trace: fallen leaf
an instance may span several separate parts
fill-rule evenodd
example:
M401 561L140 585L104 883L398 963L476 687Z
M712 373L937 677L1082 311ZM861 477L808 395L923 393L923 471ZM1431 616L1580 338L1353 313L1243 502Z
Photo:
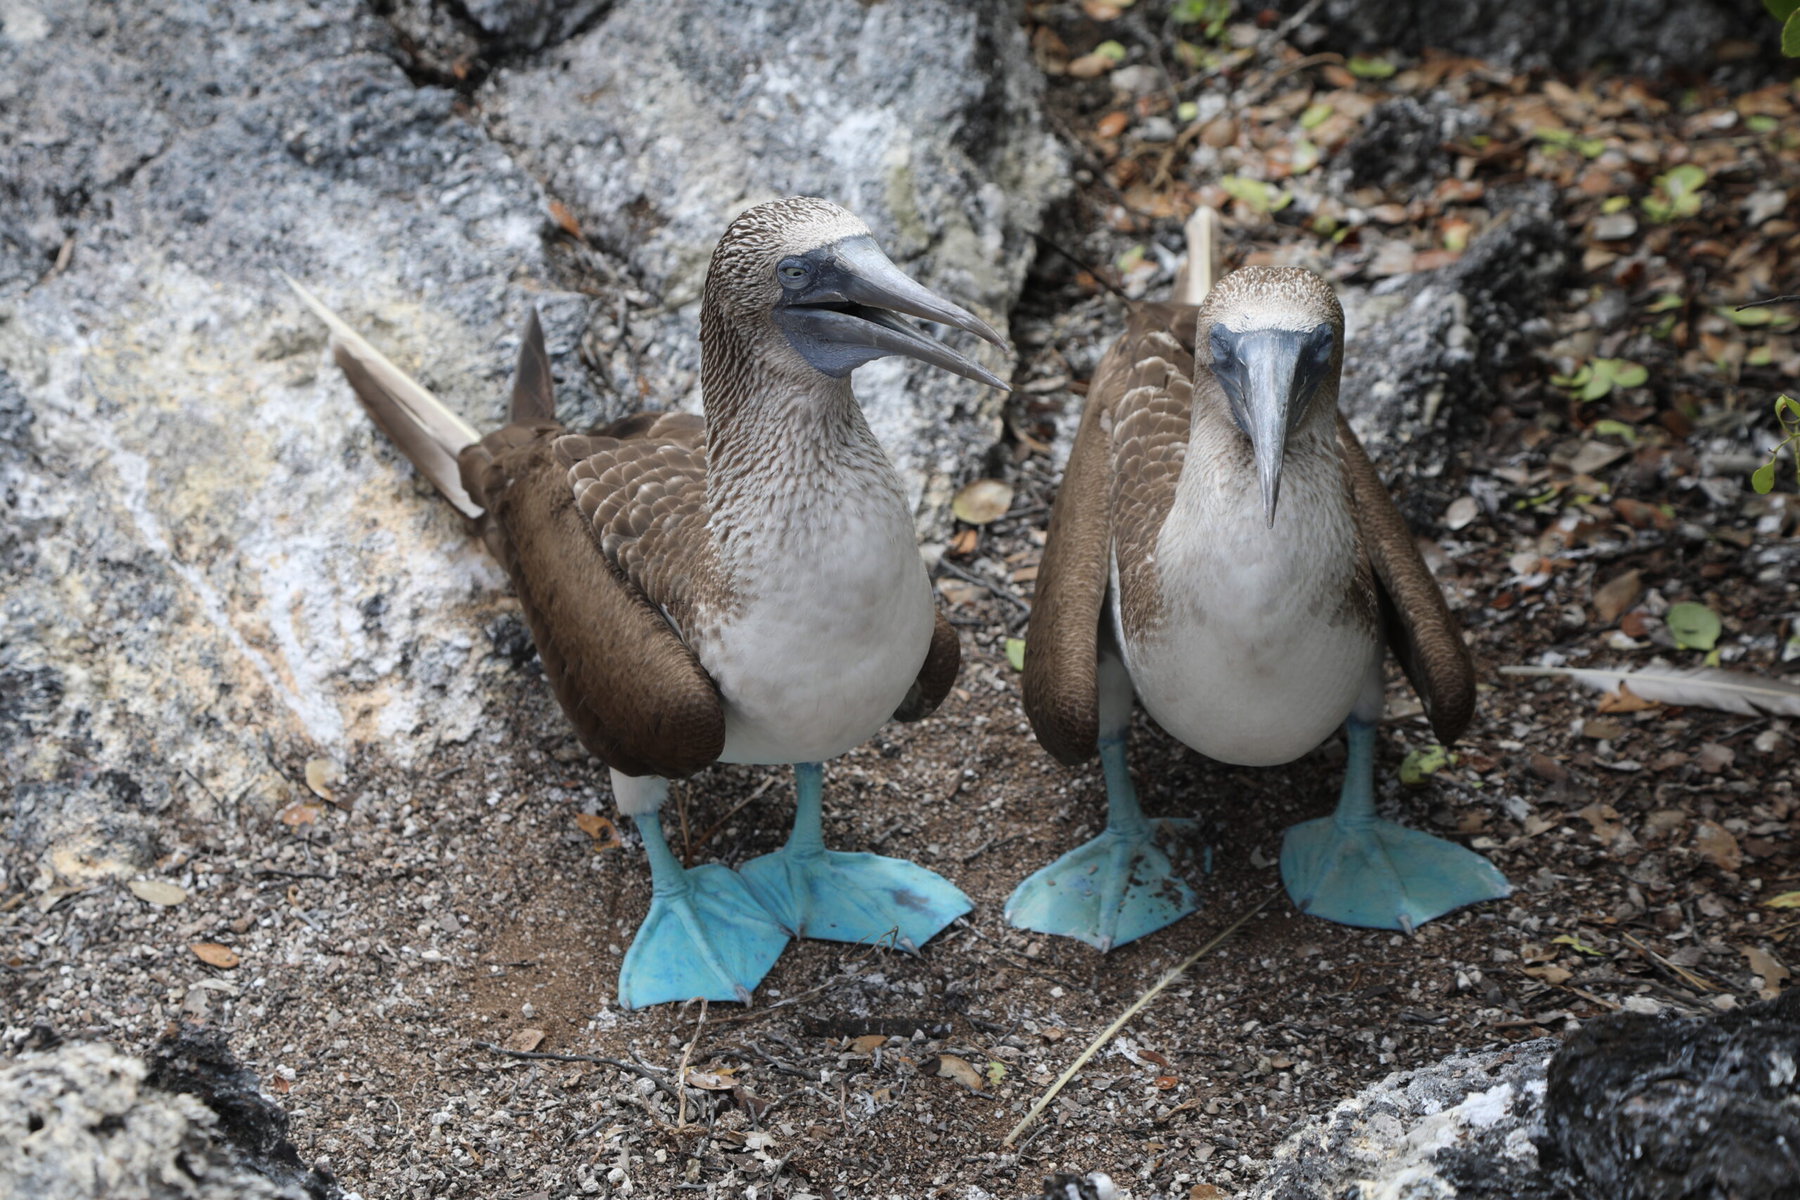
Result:
M1449 505L1445 515L1445 526L1453 531L1461 530L1473 522L1479 514L1479 505L1472 497L1463 496L1458 498Z
M1605 957L1605 952L1588 945L1573 935L1563 934L1552 939L1555 944L1567 945L1582 954L1597 957Z
M1446 766L1455 762L1455 757L1442 745L1432 745L1408 753L1403 760L1399 772L1401 782L1409 786L1417 786Z
M1630 689L1622 680L1618 691L1605 693L1597 703L1597 710L1603 714L1629 713L1648 710L1657 707L1657 703L1638 695Z
M1595 591L1593 601L1596 612L1603 623L1611 624L1636 601L1642 591L1641 572L1634 569L1614 577Z
M953 500L952 509L956 518L970 525L985 525L1005 515L1011 505L1015 489L1010 484L994 479L978 479L963 487Z
M1746 959L1752 972L1761 978L1763 982L1759 993L1762 999L1774 999L1780 993L1782 984L1791 976L1791 972L1771 954L1759 947L1741 946L1739 951Z
M1789 891L1775 896L1763 902L1765 906L1773 908L1800 908L1800 891Z
M1227 1194L1215 1185L1204 1183L1193 1185L1187 1194L1187 1200L1222 1200Z
M230 969L239 965L241 959L234 951L219 943L206 942L193 944L189 947L201 960L212 966L223 969Z
M1694 843L1696 851L1709 862L1723 871L1734 871L1742 864L1742 852L1734 835L1715 821L1705 820L1699 823L1695 830Z
M724 1092L730 1090L737 1085L730 1071L710 1072L691 1070L686 1073L685 1080L686 1085L704 1090Z
M1005 652L1008 661L1015 671L1023 671L1024 666L1026 642L1021 638L1007 638L1005 642Z
M569 208L559 200L552 198L548 205L550 214L557 225L572 237L585 241L583 232L577 220Z
M876 1049L884 1045L887 1039L885 1035L877 1034L868 1034L853 1039L849 1045L851 1051L860 1054L870 1054Z
M622 844L615 825L609 818L597 814L577 813L574 818L576 825L595 842L593 849L599 851L613 848Z
M524 1053L535 1051L547 1035L544 1030L536 1028L523 1028L516 1031L507 1038L504 1044L505 1048L512 1051Z
M986 1081L990 1087L998 1087L1009 1070L1005 1064L996 1060L990 1060L987 1064L985 1071Z
M293 828L309 825L315 822L323 810L319 805L306 801L299 801L289 805L280 812L277 819L283 824Z
M1665 625L1678 646L1682 648L1709 651L1714 648L1722 631L1720 618L1707 606L1695 603L1685 602L1672 605L1665 616Z
M1123 111L1115 111L1105 115L1096 123L1095 130L1096 134L1104 138L1116 138L1125 131L1129 123L1129 115Z
M1735 751L1718 743L1708 742L1702 744L1695 756L1696 763L1704 771L1710 774L1717 774L1732 766L1736 757Z
M188 897L188 893L182 888L176 885L156 880L136 880L127 885L130 891L141 899L153 904L166 907L182 904Z
M1609 844L1614 841L1623 830L1623 826L1619 822L1620 815L1612 805L1596 802L1586 806L1575 814L1589 822L1593 829L1595 835L1601 842Z
M951 1055L941 1055L937 1057L935 1075L951 1079L973 1091L981 1091L983 1084L983 1076L972 1065L962 1058Z
M1572 972L1562 967L1552 964L1539 967L1527 967L1522 969L1525 974L1541 979L1554 986L1567 982L1572 976Z
M341 782L342 774L337 765L330 760L316 757L307 760L304 769L305 784L315 795L329 803L336 803L334 786Z

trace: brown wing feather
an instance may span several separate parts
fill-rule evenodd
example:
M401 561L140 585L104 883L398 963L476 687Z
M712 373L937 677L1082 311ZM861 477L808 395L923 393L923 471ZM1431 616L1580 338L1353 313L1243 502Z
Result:
M512 422L526 422L555 418L554 380L538 314L535 307L530 310L524 331L512 385L510 414Z
M1176 351L1191 349L1193 308L1159 304L1142 306L1132 315L1124 335L1112 346L1096 372L1052 514L1027 633L1023 679L1024 706L1038 740L1057 760L1073 765L1095 754L1098 730L1098 637L1109 580L1114 528L1116 410L1130 391L1149 339L1158 343L1157 358L1180 357L1162 343L1173 341Z
M1474 666L1459 627L1421 556L1411 533L1367 455L1344 418L1339 415L1338 435L1360 535L1378 586L1387 641L1417 692L1438 738L1447 746L1462 734L1473 715L1475 696Z
M637 434L656 428L656 417L628 419L595 435L572 435L548 420L507 426L463 453L464 481L489 509L488 539L515 584L527 622L559 700L588 750L623 774L683 777L714 761L724 748L724 711L715 685L665 616L669 602L645 589L617 556L607 553L593 515L607 498L595 492L596 476L578 495L574 471L593 457L630 458ZM607 511L656 510L653 500L637 506L631 494L632 472L624 471L618 482L627 495Z
M941 611L936 611L933 634L926 659L914 684L893 716L895 720L906 722L917 720L929 715L938 708L952 687L960 667L960 641L956 632Z

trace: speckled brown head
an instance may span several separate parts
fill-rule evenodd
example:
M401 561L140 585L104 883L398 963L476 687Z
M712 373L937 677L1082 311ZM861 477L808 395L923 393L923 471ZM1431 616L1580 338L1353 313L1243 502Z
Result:
M1197 316L1196 354L1219 381L1235 423L1252 444L1268 521L1273 524L1288 437L1312 418L1329 421L1327 413L1335 409L1342 358L1344 325L1341 307L1329 284L1315 273L1299 268L1248 267L1225 277L1209 292Z
M709 268L702 314L702 338L709 379L722 382L745 369L745 359L758 359L763 368L804 379L808 373L840 380L863 363L889 355L903 355L1003 389L1005 381L894 315L903 314L961 328L1004 348L1004 341L983 321L911 280L886 257L863 222L834 203L811 197L793 197L752 207L733 221L716 247Z

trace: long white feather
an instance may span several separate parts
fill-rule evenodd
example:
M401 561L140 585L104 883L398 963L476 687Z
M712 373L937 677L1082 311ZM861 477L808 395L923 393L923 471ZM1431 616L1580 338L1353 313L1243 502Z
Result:
M1709 708L1748 716L1763 715L1800 716L1800 686L1745 672L1713 668L1679 669L1659 666L1640 670L1548 667L1501 667L1501 674L1524 676L1560 676L1602 692L1618 691L1622 685L1639 698L1672 706Z

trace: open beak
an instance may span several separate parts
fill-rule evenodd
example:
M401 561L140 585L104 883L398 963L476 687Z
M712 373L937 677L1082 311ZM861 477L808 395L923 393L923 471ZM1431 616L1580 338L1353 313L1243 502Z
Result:
M1265 329L1236 332L1216 325L1213 330L1214 371L1224 386L1235 421L1251 442L1266 518L1272 527L1277 509L1287 438L1303 419L1329 365L1335 334L1328 324L1309 330Z
M977 316L929 291L898 269L868 235L844 239L806 255L814 269L808 285L784 296L776 310L776 319L798 351L819 371L840 378L864 363L885 356L902 355L1007 391L1010 385L994 372L942 344L895 314L903 314L966 330L1005 350L1005 340Z

